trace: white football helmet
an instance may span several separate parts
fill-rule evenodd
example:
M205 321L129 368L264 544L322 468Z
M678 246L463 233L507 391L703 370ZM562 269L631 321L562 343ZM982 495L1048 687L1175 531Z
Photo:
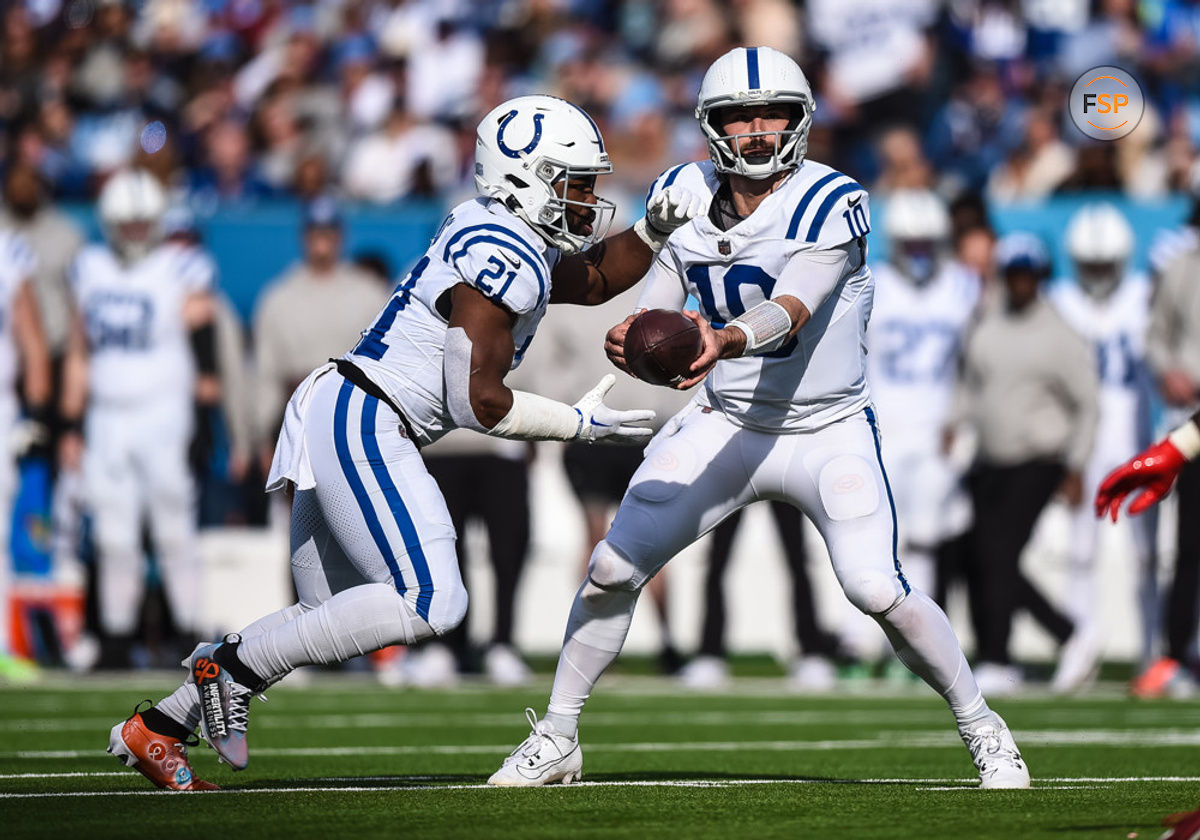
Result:
M126 260L140 259L159 242L162 236L162 221L167 208L167 196L161 183L149 171L134 169L119 171L110 177L101 190L98 201L98 214L106 236L113 248Z
M1134 241L1132 228L1122 213L1113 205L1106 203L1091 203L1083 206L1073 215L1068 225L1066 236L1068 253L1072 260L1078 280L1085 291L1097 298L1105 298L1117 288L1125 272L1127 262L1133 251Z
M901 274L915 283L922 284L931 280L936 273L950 234L950 217L944 201L933 191L909 189L896 191L886 202L885 230L890 244L890 260Z
M799 165L805 156L815 103L808 81L797 63L785 54L769 47L738 47L723 55L710 66L702 81L695 114L706 137L710 156L718 172L739 174L753 179L761 179ZM715 113L721 108L743 105L761 105L786 102L792 108L793 118L785 131L725 136ZM741 156L736 139L749 136L771 136L774 142L774 153L764 159Z
M483 118L477 129L475 181L480 194L502 201L550 245L567 254L580 252L604 237L616 210L612 202L598 198L594 204L565 197L568 183L612 172L612 166L598 126L584 110L565 100L545 94L514 98L496 107ZM573 214L577 225L582 214L584 232L578 233L569 229ZM563 196L554 190L561 181Z

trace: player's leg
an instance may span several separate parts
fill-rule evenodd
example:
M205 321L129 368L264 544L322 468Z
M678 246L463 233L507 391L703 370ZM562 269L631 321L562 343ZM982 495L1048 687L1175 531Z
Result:
M102 641L102 665L126 664L129 646L137 626L145 579L140 517L142 497L135 471L129 438L129 426L137 420L120 413L92 409L87 419L87 445L83 458L85 496L92 515L97 558L97 596L101 629L105 637Z
M812 434L782 436L776 453L764 463L763 480L769 482L775 469L784 468L784 495L806 511L826 540L835 572L850 602L880 625L900 660L947 700L986 787L1028 787L1028 774L1003 721L987 707L948 619L933 600L907 582L899 564L896 514L870 410Z
M514 751L488 782L497 785L539 785L576 778L582 767L577 738L578 717L598 678L620 653L639 595L646 582L673 556L754 497L736 437L737 429L716 413L705 413L692 407L681 414L681 423L671 422L647 448L645 460L634 477L606 538L597 544L589 562L588 575L573 601L547 713L527 740Z
M187 405L161 407L161 419L154 424L157 432L140 440L137 453L139 472L147 486L146 505L154 552L162 576L165 594L177 627L185 635L197 634L203 605L200 594L203 590L203 571L196 545L196 490L187 459L187 449L190 436L190 409Z

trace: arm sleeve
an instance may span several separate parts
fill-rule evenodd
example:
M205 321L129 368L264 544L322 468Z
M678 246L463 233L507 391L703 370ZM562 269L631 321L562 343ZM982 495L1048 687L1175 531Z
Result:
M687 292L681 276L665 247L656 257L645 280L634 311L649 309L666 309L678 311L682 309L687 299Z
M853 241L827 249L798 251L788 262L772 293L772 297L791 295L799 299L811 313L815 313L817 309L829 296L846 272L857 246Z

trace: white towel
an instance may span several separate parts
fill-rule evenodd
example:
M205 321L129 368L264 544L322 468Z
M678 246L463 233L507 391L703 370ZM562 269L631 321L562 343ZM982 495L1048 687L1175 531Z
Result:
M297 386L287 404L266 487L267 493L282 489L289 480L301 491L315 487L315 479L308 456L305 443L305 417L315 384L322 377L336 368L335 363L331 362L317 368Z

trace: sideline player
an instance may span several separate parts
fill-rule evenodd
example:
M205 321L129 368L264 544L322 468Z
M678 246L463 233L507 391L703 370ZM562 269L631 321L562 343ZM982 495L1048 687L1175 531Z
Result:
M1098 517L1109 515L1116 523L1120 508L1129 494L1138 490L1142 491L1133 499L1128 509L1129 515L1137 515L1162 500L1171 489L1184 465L1200 456L1200 410L1184 423L1170 433L1162 440L1150 446L1111 472L1100 485L1095 498L1095 512Z
M162 241L162 220L168 206L165 190L152 174L142 169L116 172L102 187L97 208L108 244L92 244L80 250L69 272L77 307L65 365L63 407L67 428L61 445L67 469L75 466L82 446L83 492L86 506L93 513L98 554L97 587L104 667L126 667L137 624L145 576L141 528L145 516L171 612L181 632L196 634L200 583L196 541L195 489L187 457L192 434L196 377L216 372L212 340L214 267L209 257L193 248Z
M13 562L10 549L13 512L19 481L13 439L21 414L16 385L19 373L34 436L47 440L51 395L51 366L48 346L43 332L32 281L37 265L36 256L19 234L4 229L0 234L0 681L29 682L37 677L38 669L33 663L14 654L9 637L11 625Z
M907 583L898 565L895 509L880 458L880 444L865 378L864 340L874 282L865 261L868 195L856 182L826 166L804 159L814 103L808 83L796 62L771 48L736 48L712 64L701 83L697 113L713 161L689 165L666 176L680 183L702 178L716 194L707 213L678 230L656 261L637 307L681 309L689 292L699 300L703 313L687 312L703 334L704 349L683 388L705 380L705 387L653 439L605 540L593 552L588 574L573 603L548 711L540 723L529 709L533 730L489 780L490 784L525 786L574 781L583 769L576 722L593 686L624 644L641 588L669 559L734 511L760 498L787 500L811 518L826 541L837 576L850 602L879 622L903 662L947 699L985 788L1028 788L1030 776L1006 725L985 703L948 620L935 602ZM624 368L623 341L632 317L610 331L606 347L616 366Z
M449 631L461 621L468 603L455 552L455 535L445 503L417 450L457 426L511 439L637 442L648 439L653 411L615 411L602 401L615 379L611 373L572 406L505 386L504 376L521 362L549 303L599 304L639 282L671 232L703 209L700 200L680 189L660 194L633 228L602 240L615 208L594 193L596 178L613 170L598 127L583 110L560 98L537 95L508 100L487 114L477 129L476 181L481 197L459 204L446 218L430 246L352 351L315 371L297 387L287 407L267 487L294 492L291 520L292 570L300 601L252 624L221 643L200 645L188 660L189 678L174 694L112 728L109 750L162 788L212 787L193 778L184 748L196 725L221 758L237 770L246 766L249 699L302 665L340 661L395 644L407 644ZM349 562L368 582L333 592L333 570Z
M1075 278L1052 285L1048 297L1065 321L1095 348L1099 386L1099 419L1092 453L1083 472L1084 499L1094 496L1104 476L1133 451L1146 444L1149 435L1141 435L1148 397L1144 372L1144 338L1149 321L1150 283L1144 275L1128 272L1127 264L1134 247L1133 231L1125 217L1109 203L1083 205L1072 217L1067 227L1066 242ZM1102 639L1101 625L1095 606L1100 600L1096 551L1100 524L1083 503L1072 510L1068 584L1065 605L1076 628L1062 650L1050 688L1057 693L1068 693L1088 684L1098 670ZM1149 519L1133 523L1132 538L1139 570L1151 562L1154 534Z

